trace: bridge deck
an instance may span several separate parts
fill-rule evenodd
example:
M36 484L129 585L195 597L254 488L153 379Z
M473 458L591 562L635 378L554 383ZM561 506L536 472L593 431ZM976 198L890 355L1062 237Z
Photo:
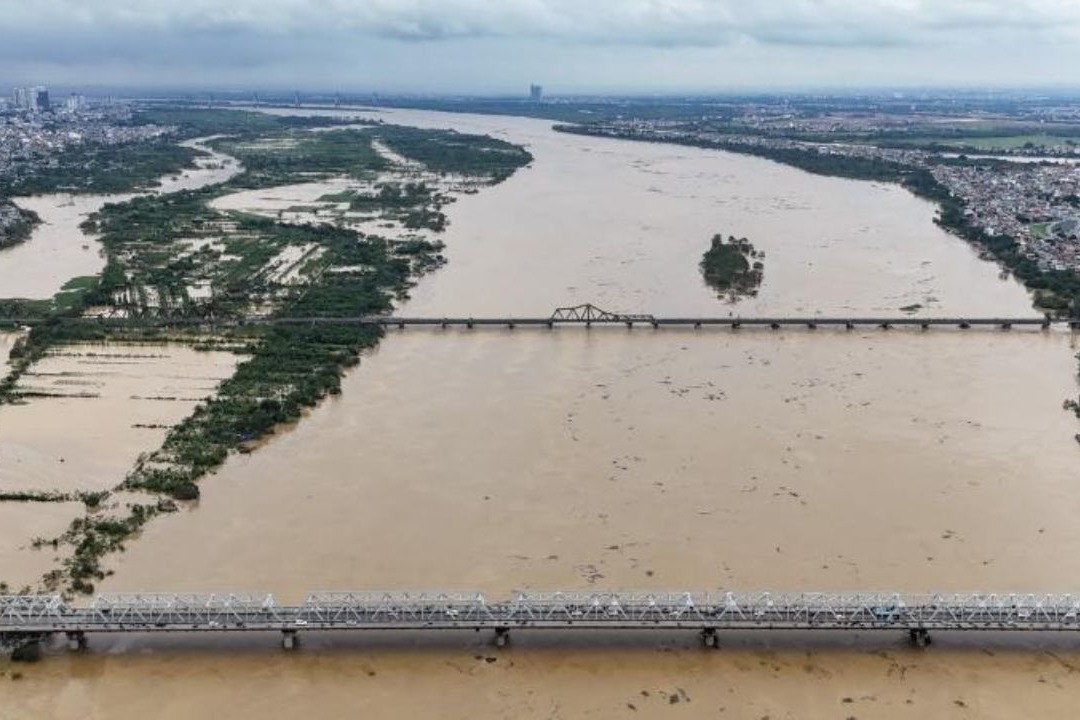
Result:
M313 594L300 606L278 606L271 595L199 595L155 594L100 596L88 607L71 607L58 596L0 596L0 637L50 633L143 632L233 632L237 631L495 629L565 629L830 630L1080 631L1080 595L992 594L922 595L881 594L659 593L522 593L506 601L488 602L481 593L338 592Z
M719 326L736 328L749 327L779 328L784 327L837 327L844 328L871 327L880 328L905 327L926 328L934 326L949 326L962 328L985 326L1006 328L1016 326L1035 326L1048 328L1056 322L1074 327L1079 324L1071 321L1050 321L1043 318L900 318L870 317L845 318L829 317L644 317L593 320L585 319L573 319L494 317L475 318L453 317L440 318L430 317L406 317L371 316L358 318L357 322L393 327L416 326L466 327L483 326L541 326L550 327L566 325L588 326L597 325L624 325L630 327L638 325L657 327L672 326L696 327ZM288 319L281 322L297 323L312 322L316 323L332 321L316 319Z
M656 317L649 315L614 315L600 318L578 317L517 317L511 316L489 317L418 317L377 315L373 316L346 316L211 318L164 318L80 317L51 319L42 317L0 318L0 324L32 326L54 321L108 326L220 326L292 324L372 324L385 326L414 325L438 326L443 325L468 326L500 325L567 326L616 325L766 327L802 326L869 327L992 326L1000 327L1019 326L1048 327L1059 324L1080 329L1080 319L1050 319L1043 317L885 317L881 316L829 317L820 316L726 317L691 316L681 317Z

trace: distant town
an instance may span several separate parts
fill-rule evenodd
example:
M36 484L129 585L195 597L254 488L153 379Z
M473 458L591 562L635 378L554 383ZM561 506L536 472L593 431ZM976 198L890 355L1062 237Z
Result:
M874 96L756 96L713 98L564 98L547 96L542 86L533 82L519 98L420 98L288 93L222 93L173 98L157 97L152 102L177 102L186 107L220 108L270 105L354 107L410 107L439 110L524 115L562 121L562 130L631 139L698 145L761 155L816 171L865 179L898 180L897 171L925 171L963 207L963 222L989 237L1009 238L1043 272L1080 272L1080 101L1074 98L929 94L912 97L897 93ZM45 86L15 87L8 98L0 100L0 207L25 181L79 148L126 146L168 136L175 129L138 121L139 111L148 101L89 98L74 93L56 99ZM24 228L28 218L8 208L0 214L0 237L12 227ZM844 163L859 163L858 169L839 167ZM818 157L807 165L806 155Z
M166 129L132 123L134 108L131 103L105 99L89 99L79 94L71 94L57 102L46 87L21 87L12 89L10 99L0 100L0 187L17 184L20 180L50 165L58 154L70 148L82 145L105 146L127 144L161 136Z

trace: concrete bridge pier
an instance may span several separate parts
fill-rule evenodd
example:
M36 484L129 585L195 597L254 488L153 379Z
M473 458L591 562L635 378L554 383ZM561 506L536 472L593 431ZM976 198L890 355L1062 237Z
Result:
M282 647L286 650L292 650L296 649L299 643L297 630L282 630Z
M933 642L929 632L926 628L913 628L909 630L909 638L912 644L913 645L918 648L926 648Z
M496 647L502 648L508 646L510 639L510 632L508 627L497 627L495 630L494 643Z
M67 646L69 651L78 651L85 650L88 644L85 632L79 631L75 631L73 632L66 632Z
M719 648L718 634L716 628L704 628L701 634L703 644L706 648L715 649Z

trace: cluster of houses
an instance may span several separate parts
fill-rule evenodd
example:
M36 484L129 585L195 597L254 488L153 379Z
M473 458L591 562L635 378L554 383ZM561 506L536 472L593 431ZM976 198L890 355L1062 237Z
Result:
M0 185L17 182L22 176L31 174L40 166L47 165L60 153L72 147L84 144L114 145L142 141L167 132L162 127L131 125L132 111L129 105L110 103L81 106L72 112L44 113L18 108L0 112Z
M933 170L936 179L964 202L971 222L992 235L1008 235L1021 244L1027 254L1045 270L1080 270L1080 164L1064 163L1025 164L1010 163L990 166L935 166Z

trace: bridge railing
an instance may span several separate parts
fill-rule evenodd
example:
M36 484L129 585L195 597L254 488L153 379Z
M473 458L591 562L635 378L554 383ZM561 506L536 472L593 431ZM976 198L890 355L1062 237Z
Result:
M634 622L674 622L682 620L705 620L712 604L709 593L647 592L563 592L537 593L521 592L505 606L509 617L515 621L542 622L608 622L622 620Z
M611 591L545 592L521 591L504 600L490 601L479 591L447 592L386 592L312 592L300 606L278 606L271 594L139 594L99 595L89 607L70 606L58 595L0 596L0 634L21 632L154 630L283 629L308 625L321 628L574 626L611 627L795 628L1080 629L1080 594L999 593L906 594L898 593L782 593Z
M69 610L63 598L57 594L45 595L0 595L0 626L6 625L12 626L43 621L53 621L66 615Z
M163 625L195 624L208 626L219 625L223 626L249 622L254 618L262 617L265 622L273 622L280 619L280 611L271 594L195 594L173 593L137 593L97 596L85 617L104 625L131 625L145 627Z
M323 624L345 623L350 624L453 622L486 622L496 620L495 611L480 591L452 592L431 591L427 592L324 592L311 593L302 606L296 609L296 617L306 623Z

